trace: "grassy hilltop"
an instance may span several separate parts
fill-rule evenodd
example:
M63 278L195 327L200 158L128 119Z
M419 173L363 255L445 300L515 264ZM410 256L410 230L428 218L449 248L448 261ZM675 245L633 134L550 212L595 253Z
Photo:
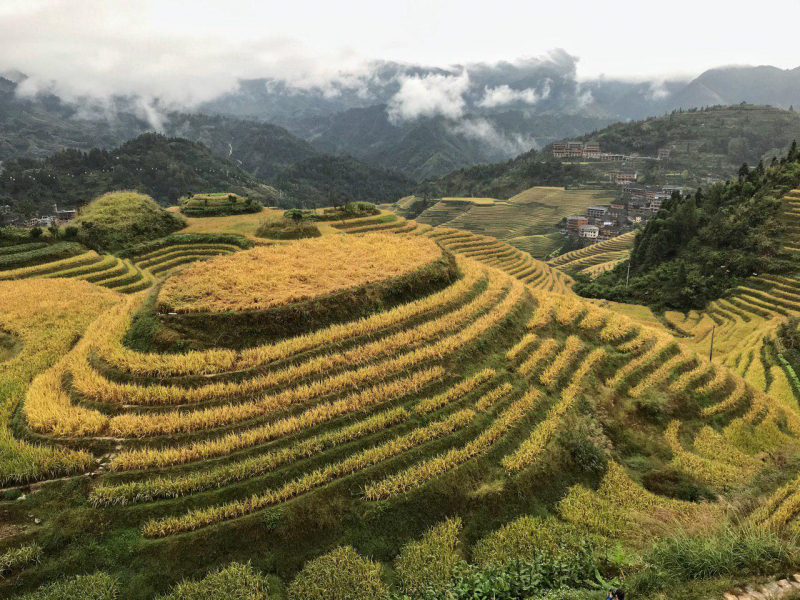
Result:
M130 191L120 191L105 194L93 200L81 209L77 217L69 225L77 230L77 238L86 245L96 249L117 250L168 235L179 230L185 226L185 222L179 217L167 211L146 195Z
M199 217L222 216L250 213L257 213L262 210L262 206L259 202L228 192L220 192L216 193L202 193L184 197L179 200L179 209L182 215Z

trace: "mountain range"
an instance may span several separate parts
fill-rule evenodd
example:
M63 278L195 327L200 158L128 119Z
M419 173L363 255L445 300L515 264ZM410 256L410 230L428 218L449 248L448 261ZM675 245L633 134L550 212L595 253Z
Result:
M559 51L544 59L489 65L466 65L443 69L379 62L366 74L343 78L324 87L297 87L283 81L262 79L241 81L237 88L199 106L179 110L139 98L119 97L71 103L52 94L18 95L17 86L26 76L16 72L0 78L0 161L16 157L46 157L63 148L111 148L150 130L199 142L268 184L299 190L288 178L290 172L309 174L314 161L323 161L329 172L337 171L342 184L321 193L347 193L362 199L364 189L401 193L421 181L478 163L503 161L561 139L582 137L612 124L664 114L679 109L746 102L786 108L800 105L800 69L784 70L769 66L716 68L691 79L624 81L605 78L579 82L574 57ZM303 201L321 201L316 191L299 194Z

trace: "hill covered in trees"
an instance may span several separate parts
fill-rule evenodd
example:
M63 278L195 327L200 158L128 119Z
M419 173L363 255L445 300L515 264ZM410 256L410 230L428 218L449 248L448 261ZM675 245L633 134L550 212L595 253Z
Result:
M736 105L677 111L663 116L612 125L579 138L584 141L598 141L603 152L636 155L650 158L629 160L624 163L554 159L550 145L539 151L532 150L504 163L472 165L426 183L417 191L435 196L483 196L506 198L536 185L609 185L609 173L622 170L639 172L639 183L681 185L692 189L726 179L744 162L753 165L763 158L767 163L774 156L784 156L792 140L800 138L800 116L799 112L766 106ZM653 160L660 149L669 149L670 157L666 160Z
M658 309L671 308L684 310L702 308L709 301L719 297L752 275L788 271L792 264L791 256L786 249L786 230L779 216L784 207L781 198L787 191L800 183L800 157L795 143L783 160L765 168L762 162L752 170L743 164L735 181L717 184L707 189L683 196L674 196L636 238L630 259L592 281L580 281L574 289L582 295L650 305ZM626 282L630 264L630 282Z
M9 161L0 175L0 197L19 214L33 215L55 203L61 206L80 206L109 191L134 189L151 196L162 204L172 204L183 195L199 192L233 192L269 203L276 202L280 195L275 189L260 182L241 169L215 156L202 144L178 138L170 138L157 134L145 134L111 150L92 149L88 152L73 149L63 150L48 158L38 160L23 158Z
M329 205L332 198L345 200L382 198L393 199L408 191L411 181L398 173L377 167L370 167L346 155L338 157L313 153L294 163L289 160L279 168L273 166L268 174L270 186L227 160L221 159L200 143L148 132L112 150L93 149L88 152L72 149L63 150L48 158L40 159L19 158L7 162L0 176L0 199L16 213L32 216L57 204L63 207L77 207L106 192L118 190L135 189L151 196L163 204L174 204L180 197L194 193L229 192L249 197L263 204L289 207Z

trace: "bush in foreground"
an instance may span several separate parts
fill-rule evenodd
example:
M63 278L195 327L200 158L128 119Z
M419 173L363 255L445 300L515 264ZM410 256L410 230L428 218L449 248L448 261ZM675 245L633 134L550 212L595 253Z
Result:
M350 546L343 546L306 564L289 588L289 600L379 600L388 596L388 589L381 579L379 565L361 556Z
M478 566L489 569L516 564L516 570L524 570L522 566L526 564L535 566L542 578L542 587L556 587L583 583L592 578L599 565L598 554L595 539L586 532L577 530L571 525L552 518L539 518L526 516L510 523L479 541L474 548L473 557Z
M18 600L113 600L117 598L118 588L116 579L104 573L98 573L91 575L79 576L44 586L36 591L23 596Z
M413 597L429 596L443 593L452 582L454 570L461 559L457 549L458 537L462 527L461 519L455 518L437 524L426 533L421 540L406 545L402 550L396 562L396 569L403 591Z
M0 555L0 578L1 578L14 571L39 562L43 554L41 546L37 544L31 544L10 550Z
M795 564L798 558L798 548L795 539L783 539L773 531L755 526L737 527L726 526L721 530L708 535L696 536L680 535L666 538L656 543L645 557L646 566L634 578L633 587L642 593L664 588L673 583L726 576L741 577L777 574Z
M233 563L225 568L213 573L198 581L188 581L178 584L169 594L162 596L160 600L268 600L268 586L266 578L255 570L248 564Z

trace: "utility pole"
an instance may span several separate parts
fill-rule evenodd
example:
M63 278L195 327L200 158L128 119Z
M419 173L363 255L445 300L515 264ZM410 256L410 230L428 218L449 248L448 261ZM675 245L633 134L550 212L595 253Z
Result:
M715 324L713 324L712 327L711 341L709 355L709 361L711 361L713 357L713 348L714 342L715 328Z
M630 260L627 267L626 284L626 288L628 288L630 273L631 265Z

